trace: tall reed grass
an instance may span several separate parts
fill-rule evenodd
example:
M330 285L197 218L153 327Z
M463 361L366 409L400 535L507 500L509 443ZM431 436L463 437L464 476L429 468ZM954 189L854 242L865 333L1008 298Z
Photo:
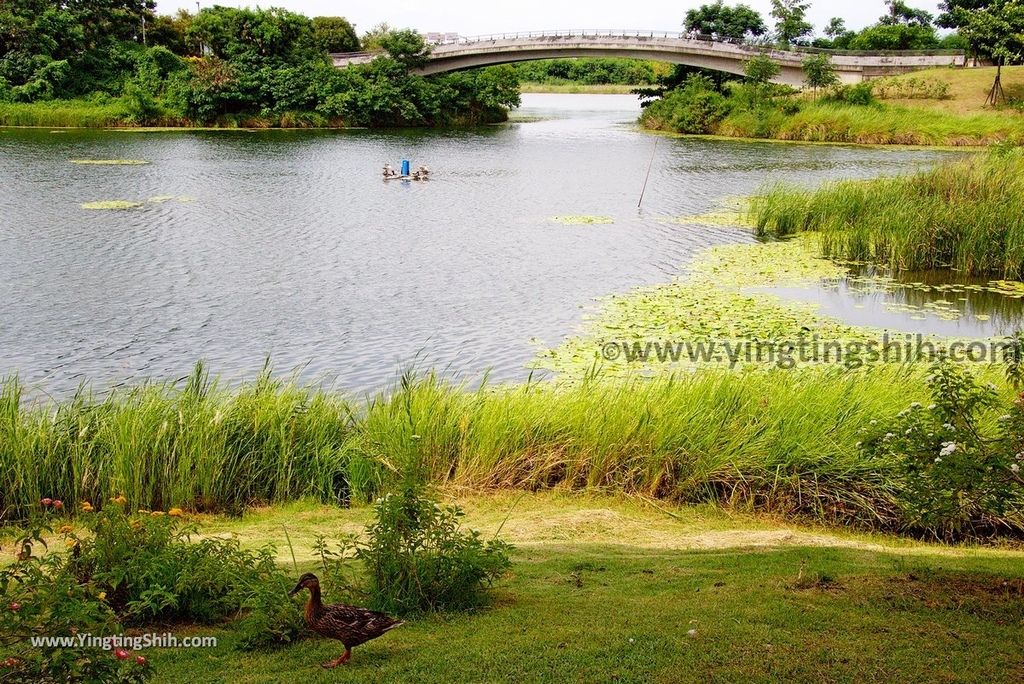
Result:
M21 103L0 102L0 126L51 127L83 127L96 128L125 125L129 119L121 100L112 100L104 102L95 102L84 100L58 100L49 102Z
M857 447L860 427L901 409L927 392L916 370L878 369L866 374L775 371L742 375L711 370L660 379L603 381L595 379L571 385L530 384L472 391L428 377L404 379L401 385L358 405L323 390L263 376L231 390L208 378L200 366L189 381L178 385L146 384L100 398L84 391L62 403L26 403L19 381L9 378L0 393L0 511L4 520L17 520L43 496L100 504L123 493L134 507L237 511L250 504L313 497L326 501L368 500L399 473L415 464L437 483L468 488L597 488L683 501L714 501L884 527L893 520L893 495L899 488L894 464L865 458Z
M1024 278L1024 155L1018 150L998 154L976 155L908 176L879 178L874 180L833 182L813 191L779 185L753 198L750 206L751 217L760 236L783 237L806 231L818 231L825 256L860 261L870 261L908 270L950 268L970 274L989 274L1016 279Z

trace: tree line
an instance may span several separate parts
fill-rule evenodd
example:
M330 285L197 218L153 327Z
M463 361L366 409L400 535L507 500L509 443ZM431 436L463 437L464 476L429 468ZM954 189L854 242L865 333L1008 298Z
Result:
M725 39L761 42L771 44L868 51L950 49L965 49L984 57L996 58L990 39L980 36L983 26L1012 38L1015 34L1018 45L1011 51L1015 60L1021 59L1024 7L1019 0L943 0L938 17L926 10L910 6L903 0L886 0L886 12L874 23L858 31L849 30L841 17L834 17L822 28L821 35L815 35L815 28L806 17L812 3L806 0L771 0L771 27L757 11L745 4L727 5L722 0L687 11L684 24L686 30ZM943 36L938 29L953 29Z
M193 14L182 11L173 16L156 15L154 0L5 0L0 5L0 101L27 103L75 99L102 101L118 97L124 105L126 119L141 124L157 122L204 124L256 121L268 124L322 125L326 123L364 126L447 125L501 120L519 101L518 79L511 67L498 67L425 78L410 73L427 52L423 38L414 31L376 27L360 39L353 25L342 17L309 17L282 9L210 7ZM341 70L334 68L327 54L357 50L363 47L383 50L385 55L370 64Z

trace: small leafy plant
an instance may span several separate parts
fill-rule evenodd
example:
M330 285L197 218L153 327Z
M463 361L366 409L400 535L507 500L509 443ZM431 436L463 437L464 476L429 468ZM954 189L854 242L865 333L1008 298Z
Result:
M318 540L316 550L321 559L325 575L331 585L353 600L365 599L373 609L398 615L422 612L462 610L478 606L484 599L484 590L511 568L510 545L497 539L485 541L477 531L462 531L460 524L464 512L457 506L439 504L422 485L406 481L395 491L377 500L374 507L375 520L366 529L366 542L348 536L332 550L322 538ZM360 560L365 571L362 583L351 571L347 561L352 558Z
M894 458L902 465L904 482L900 502L906 529L949 540L981 536L999 531L1024 532L1024 480L1020 477L1024 463L1024 394L1020 395L997 421L994 429L989 428L987 416L1002 407L995 385L980 384L967 368L951 362L940 362L933 366L928 380L933 402L928 407L915 402L879 429L861 447L873 456Z

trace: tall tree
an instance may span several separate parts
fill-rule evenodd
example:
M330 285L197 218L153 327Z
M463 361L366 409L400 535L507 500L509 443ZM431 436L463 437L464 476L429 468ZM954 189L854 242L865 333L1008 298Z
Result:
M313 33L312 38L316 49L323 53L337 53L354 52L360 50L360 42L354 26L347 20L341 17L313 17L312 22Z
M772 4L771 16L776 19L775 30L776 37L779 43L785 45L790 45L809 35L813 31L813 27L806 19L806 12L810 7L810 2L804 2L800 0L771 0Z
M834 39L846 33L847 31L844 18L838 17L833 17L825 27L823 30L824 35L832 39Z
M886 25L897 25L901 24L905 25L927 27L931 27L934 17L931 13L925 10L911 7L901 0L886 0L889 11L879 19L879 24Z
M979 9L988 5L991 0L943 0L939 5L940 13L935 21L937 25L944 28L959 28L955 14L958 9L968 10Z
M830 57L826 54L817 54L805 58L802 63L802 68L805 78L804 83L813 89L815 96L820 88L828 88L839 84L840 80L836 73Z
M768 29L761 15L755 10L744 4L733 6L724 5L724 0L718 0L712 4L705 4L686 13L684 25L687 31L696 31L705 35L712 35L739 40L765 35Z
M985 103L995 105L1006 100L1001 83L1001 66L1008 62L1020 60L1024 54L1024 4L1019 0L991 0L986 7L970 9L959 7L953 10L953 15L960 32L979 53L992 58L997 66L994 82Z

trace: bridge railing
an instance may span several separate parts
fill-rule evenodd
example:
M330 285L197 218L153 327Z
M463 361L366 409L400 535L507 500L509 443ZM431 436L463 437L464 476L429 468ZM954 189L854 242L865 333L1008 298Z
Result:
M884 50L880 51L862 50L843 50L795 45L781 47L776 43L766 38L744 39L694 32L683 32L647 30L595 29L563 29L559 30L523 31L489 34L474 36L445 36L429 43L431 45L446 45L469 44L513 40L522 40L552 38L656 38L693 41L705 43L726 44L760 50L769 49L782 49L786 51L856 56L868 54L873 55L905 55L909 56L950 55L961 55L965 52L961 50Z
M711 44L727 44L754 51L763 50L782 50L792 52L817 53L842 56L860 56L864 55L885 56L961 56L965 54L963 50L894 50L872 51L843 50L791 45L782 47L767 39L737 39L723 36L703 34L695 32L681 32L645 30L595 29L565 29L561 30L523 31L489 34L474 36L456 36L448 35L428 42L428 46L470 45L493 42L553 38L591 38L662 39L683 40ZM338 60L348 60L369 57L383 52L332 53L331 57Z

